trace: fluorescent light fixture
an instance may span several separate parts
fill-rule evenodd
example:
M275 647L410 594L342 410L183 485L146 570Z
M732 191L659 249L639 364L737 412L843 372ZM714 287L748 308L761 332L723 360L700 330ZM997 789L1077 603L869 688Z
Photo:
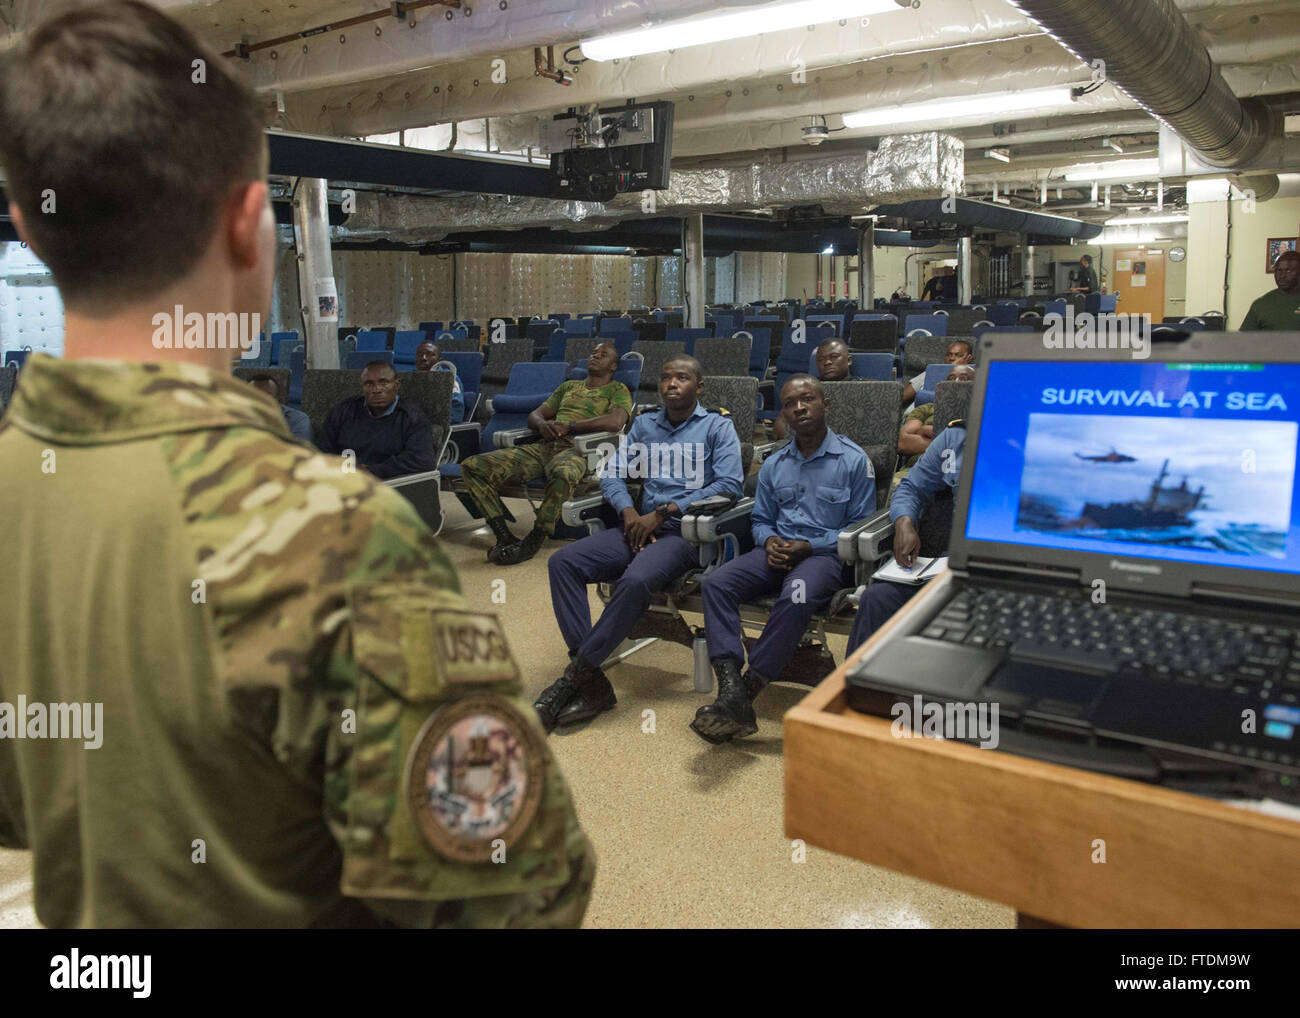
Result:
M904 9L896 0L797 0L668 22L646 28L636 29L581 40L579 45L583 56L588 59L602 61L722 42L844 19L864 17Z
M1084 182L1098 180L1155 178L1159 176L1159 158L1146 159L1125 159L1102 163L1079 166L1065 174L1065 181L1070 182Z
M1008 153L998 149L989 149L984 152L985 157L997 160L1006 163L1011 161Z
M822 252L823 255L834 255L835 251L833 245L828 245Z
M1114 226L1118 227L1136 225L1188 222L1191 217L1187 214L1169 214L1163 215L1113 218L1105 221L1105 226Z
M1067 85L1014 92L992 93L971 96L946 98L855 112L843 115L843 126L850 128L916 127L971 117L979 117L1000 121L1010 119L1016 114L1028 115L1050 107L1069 106L1074 100L1071 86Z

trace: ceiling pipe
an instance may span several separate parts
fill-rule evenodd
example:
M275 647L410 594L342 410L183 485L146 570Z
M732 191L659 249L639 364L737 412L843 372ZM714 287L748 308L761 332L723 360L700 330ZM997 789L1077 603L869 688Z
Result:
M1172 0L1010 0L1012 5L1030 17L1089 66L1099 58L1105 61L1105 80L1117 86L1176 131L1206 162L1223 169L1241 165L1256 157L1270 139L1269 118L1263 105L1240 101L1227 84L1198 35Z

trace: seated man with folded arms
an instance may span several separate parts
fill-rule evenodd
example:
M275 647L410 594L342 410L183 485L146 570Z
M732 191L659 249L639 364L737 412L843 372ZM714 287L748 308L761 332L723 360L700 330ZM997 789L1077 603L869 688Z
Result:
M934 439L933 420L935 405L932 401L920 406L916 406L906 414L899 435L897 448L899 453L906 457L894 476L892 484L895 489ZM976 369L972 365L961 363L954 365L945 380L968 382L974 381Z
M590 355L586 380L566 380L528 418L528 424L543 440L466 458L461 469L466 493L486 519L498 542L488 553L488 561L516 565L533 557L553 532L564 502L571 498L588 469L587 456L574 448L570 435L597 432L620 432L631 415L632 399L626 386L612 379L620 357L612 343L600 343ZM499 490L509 483L523 483L544 473L548 483L531 532L520 541L508 527Z
M837 339L829 339L818 346L816 352L817 377L821 382L851 380L852 355L849 347L844 341ZM784 414L780 414L772 424L771 435L774 440L784 439L788 432Z
M434 470L438 465L433 448L432 424L414 403L400 401L399 393L400 383L396 370L387 361L375 360L366 365L361 374L363 394L342 400L331 409L323 426L318 446L325 453L340 455L350 451L355 455L357 464L379 479L387 479Z
M966 431L964 421L953 421L933 440L892 495L888 512L895 528L893 546L894 557L900 565L911 569L921 548L916 522L941 492L956 488L960 476ZM857 613L848 643L849 654L862 644L920 589L921 585L899 584L878 580L867 585L860 600Z
M417 347L415 358L415 370L421 372L431 371L442 360L440 350L433 340L426 340ZM453 371L453 391L450 424L459 424L464 421L465 411L463 388L458 376Z
M615 455L601 470L602 497L621 517L619 529L608 529L575 542L553 554L548 562L553 608L572 659L562 676L544 690L534 704L546 731L584 721L616 705L615 691L600 666L626 636L650 603L651 597L698 562L698 550L680 535L682 511L690 504L717 495L740 495L743 483L741 447L735 428L727 415L706 409L697 401L704 382L699 361L685 355L664 363L659 385L663 408L639 414ZM591 623L587 584L614 581L613 596L594 628ZM639 505L634 503L626 483L628 479L645 478Z
M792 376L782 390L782 414L793 434L793 441L766 459L760 469L752 519L754 549L728 562L705 579L702 589L708 654L719 683L717 701L699 708L690 728L714 745L758 731L752 701L767 683L780 677L813 615L827 605L835 591L852 583L851 568L836 555L839 530L867 516L875 507L875 480L871 462L860 447L827 428L825 418L828 405L820 382L804 374ZM754 598L779 592L779 597L749 657L749 668L742 679L744 656L739 605Z

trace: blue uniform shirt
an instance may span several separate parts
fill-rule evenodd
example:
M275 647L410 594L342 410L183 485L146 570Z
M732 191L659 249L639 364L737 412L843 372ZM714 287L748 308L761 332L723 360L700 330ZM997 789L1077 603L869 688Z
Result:
M311 443L313 439L310 418L302 411L282 404L281 408L284 419L292 435L304 442Z
M720 494L741 494L743 487L740 441L729 417L707 411L698 402L692 414L676 426L669 420L665 409L643 413L635 419L629 432L621 441L617 452L601 469L601 490L604 498L617 513L635 505L627 489L627 480L645 480L639 512L648 513L657 505L672 502L684 510L690 503Z
M815 554L835 553L839 531L852 523L866 518L875 508L875 479L871 462L861 448L849 440L828 429L825 439L809 458L804 458L793 441L769 457L760 470L752 519L752 533L757 546L762 547L770 537L809 541Z
M450 417L450 424L456 424L463 423L465 414L465 404L463 387L453 365L449 362L439 361L433 370L446 370L450 369L453 377L453 390Z
M894 492L890 506L890 518L895 522L903 516L909 516L915 523L945 486L955 490L960 476L966 431L964 427L946 427L931 443Z

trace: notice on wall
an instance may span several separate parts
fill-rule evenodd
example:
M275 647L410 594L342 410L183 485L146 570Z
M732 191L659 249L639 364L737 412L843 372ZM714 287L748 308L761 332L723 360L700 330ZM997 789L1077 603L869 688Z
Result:
M1146 275L1135 273L1131 277L1131 287L1146 287Z
M314 281L314 320L321 323L338 322L338 299L335 279L331 277L317 277Z
M1131 271L1132 267L1132 263L1131 259L1117 259L1115 263L1115 271L1120 272L1127 271Z

